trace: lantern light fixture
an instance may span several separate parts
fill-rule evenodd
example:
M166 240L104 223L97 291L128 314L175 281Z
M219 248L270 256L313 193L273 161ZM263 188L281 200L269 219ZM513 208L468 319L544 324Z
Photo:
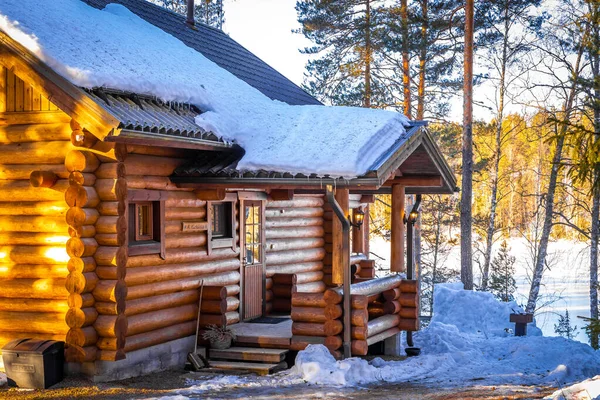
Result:
M360 229L360 228L363 224L365 215L364 211L360 208L355 208L352 213L352 217L350 222L352 226L357 228Z

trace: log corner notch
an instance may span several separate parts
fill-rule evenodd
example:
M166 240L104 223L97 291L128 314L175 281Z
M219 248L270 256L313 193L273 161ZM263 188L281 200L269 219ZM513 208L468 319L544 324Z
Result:
M41 171L37 170L32 172L31 172L29 180L32 187L50 188L56 184L58 177L54 172L50 171Z

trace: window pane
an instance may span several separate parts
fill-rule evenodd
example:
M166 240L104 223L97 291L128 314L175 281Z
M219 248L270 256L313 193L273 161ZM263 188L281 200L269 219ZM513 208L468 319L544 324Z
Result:
M152 226L151 222L152 214L152 209L151 205L147 204L141 204L137 206L138 216L137 214L138 222L138 226L137 224L138 231L137 233L140 238L144 239L148 239L148 237L152 235Z
M253 248L254 263L260 263L260 254L259 245L255 245Z
M246 246L246 264L255 264L254 257L252 249L252 246Z
M254 238L253 242L256 243L260 243L260 229L258 225L254 225L254 234L253 238Z
M251 211L251 207L246 206L245 209L245 221L246 225L249 225L253 223L253 215Z

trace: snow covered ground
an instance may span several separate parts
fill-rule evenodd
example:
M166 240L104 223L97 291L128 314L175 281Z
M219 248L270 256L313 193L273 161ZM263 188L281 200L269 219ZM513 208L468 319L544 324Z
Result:
M600 374L600 354L584 343L557 337L544 337L536 326L530 326L526 337L514 337L508 314L520 310L516 303L499 303L490 293L463 291L461 284L445 284L438 286L435 293L436 311L428 328L414 335L415 344L423 350L420 356L400 361L385 361L378 357L369 362L358 357L336 362L324 346L312 345L297 355L295 368L269 377L221 376L206 381L189 381L189 387L178 390L174 398L197 397L209 390L213 392L235 388L241 390L248 389L286 387L301 387L307 385L321 385L325 387L343 387L382 383L403 383L434 385L440 387L462 387L472 385L544 385L560 387Z

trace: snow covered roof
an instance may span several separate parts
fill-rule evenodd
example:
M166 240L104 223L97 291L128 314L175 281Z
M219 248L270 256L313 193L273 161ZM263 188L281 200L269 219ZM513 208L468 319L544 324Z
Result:
M260 91L269 98L287 103L291 105L320 105L320 102L242 46L222 31L200 23L196 24L196 30L185 27L185 17L143 0L81 0L97 9L103 9L110 3L120 4L126 7L136 15L180 40L186 45L198 51L210 60Z
M405 127L409 122L403 115L389 111L349 107L329 107L314 105L293 106L273 100L177 39L137 16L122 5L110 4L102 11L77 0L55 0L40 7L38 0L3 0L0 4L0 29L23 46L56 72L76 86L89 89L102 87L156 97L163 100L190 103L203 112L195 117L195 123L204 131L214 133L217 137L239 144L246 152L237 165L238 171L262 170L322 176L354 178L365 174L396 146L410 139Z

